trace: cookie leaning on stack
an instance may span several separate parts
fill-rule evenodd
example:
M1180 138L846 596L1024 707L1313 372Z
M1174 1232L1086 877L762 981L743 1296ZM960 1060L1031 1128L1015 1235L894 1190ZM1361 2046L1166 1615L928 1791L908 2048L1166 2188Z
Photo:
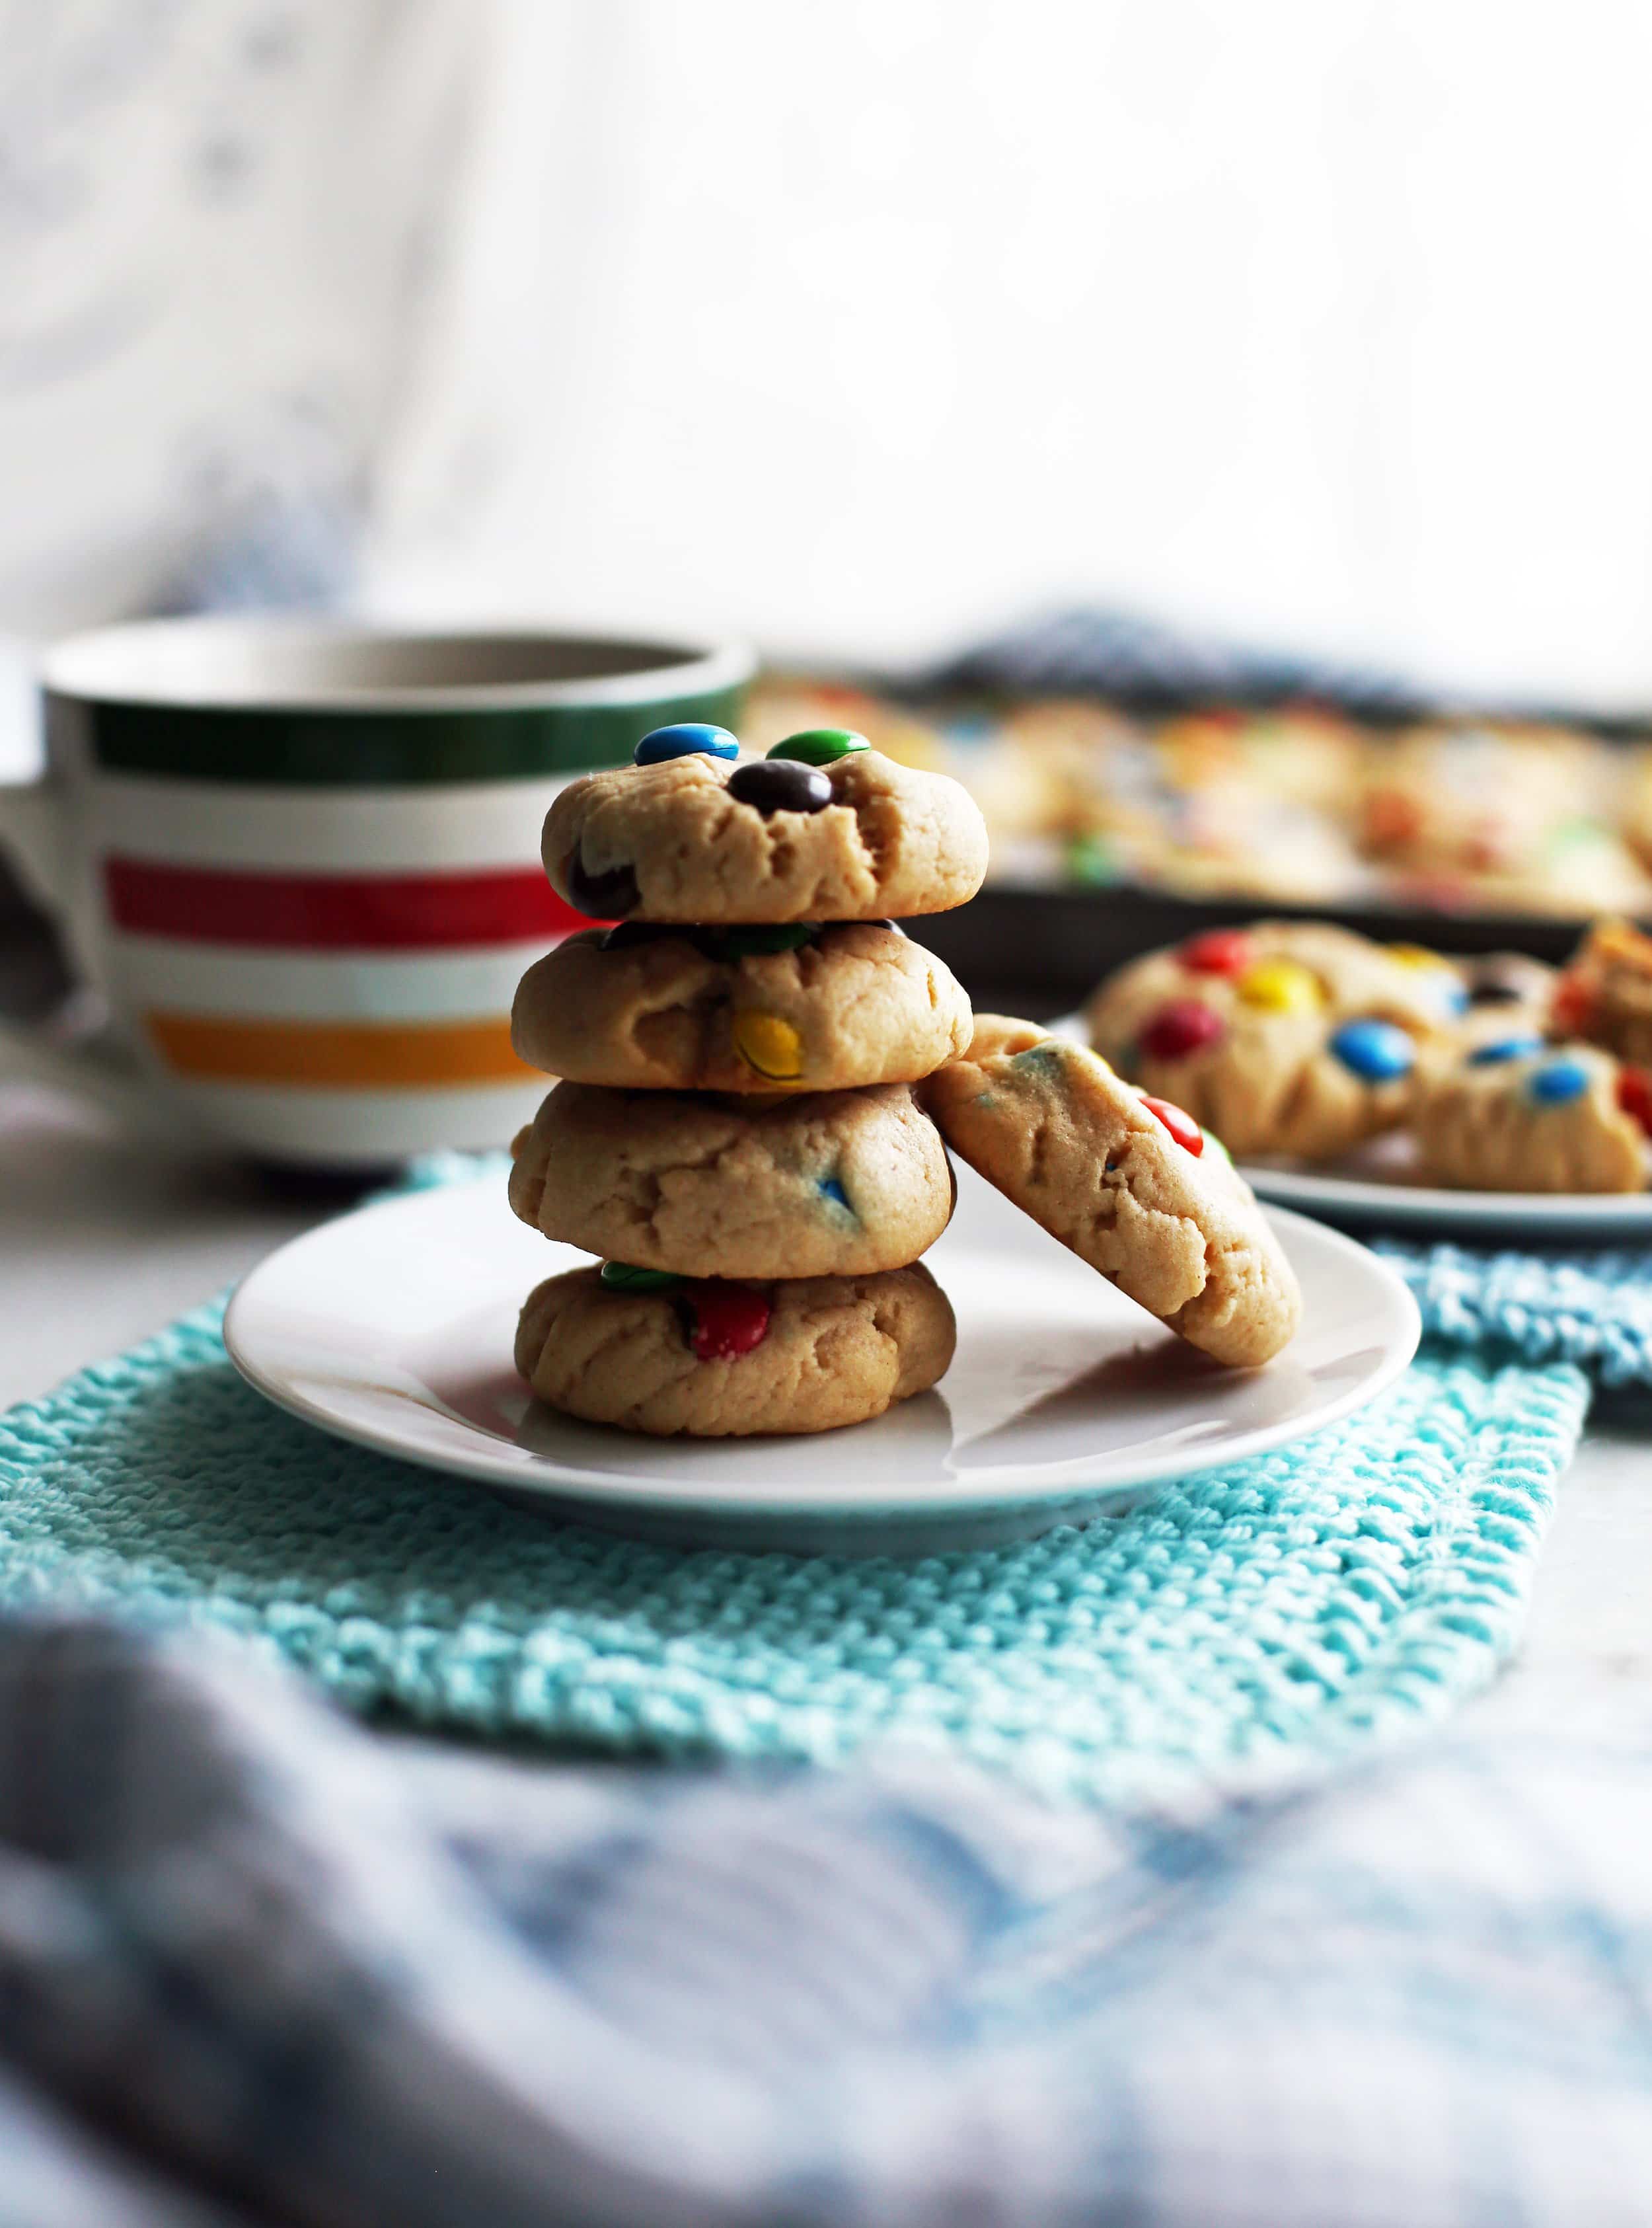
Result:
M1127 1085L1098 1053L1018 1019L978 1015L970 1050L930 1079L922 1093L948 1144L1025 1213L1177 1335L1226 1366L1248 1367L1268 1361L1285 1346L1299 1326L1302 1300L1294 1270L1224 1147L1181 1108Z
M519 1324L515 1361L537 1395L570 1414L647 1433L712 1436L815 1431L866 1419L936 1382L952 1356L951 1308L918 1258L947 1226L955 1191L941 1138L911 1088L970 1043L970 1007L951 973L885 917L943 911L974 895L987 864L984 823L957 783L894 765L848 731L816 730L786 739L763 760L742 760L726 731L692 723L656 731L638 743L634 766L587 777L560 794L547 818L542 850L549 879L580 910L619 919L569 939L528 970L517 990L512 1038L523 1060L561 1078L513 1147L512 1208L542 1233L605 1257L601 1267L552 1277L528 1297Z

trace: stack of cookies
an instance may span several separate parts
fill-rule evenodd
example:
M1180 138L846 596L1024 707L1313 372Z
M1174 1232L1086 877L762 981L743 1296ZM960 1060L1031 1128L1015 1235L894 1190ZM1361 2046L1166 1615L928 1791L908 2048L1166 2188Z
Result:
M560 1080L514 1146L509 1200L524 1222L601 1260L540 1284L520 1316L515 1363L539 1398L569 1414L645 1433L708 1436L810 1432L865 1420L935 1383L952 1359L951 1307L919 1258L947 1226L956 1191L942 1139L912 1087L970 1047L971 1008L951 972L889 919L946 911L973 896L985 873L988 839L980 812L958 783L892 762L848 730L810 729L749 760L726 730L694 722L657 729L637 744L634 764L576 781L557 798L546 820L541 854L550 881L578 910L615 925L574 935L522 979L512 1021L518 1055Z

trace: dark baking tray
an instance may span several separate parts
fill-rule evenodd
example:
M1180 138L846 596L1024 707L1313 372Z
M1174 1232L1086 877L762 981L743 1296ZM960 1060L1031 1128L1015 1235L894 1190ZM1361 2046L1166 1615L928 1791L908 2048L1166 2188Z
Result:
M1380 906L1296 905L1258 899L1196 899L1151 889L1119 887L1099 891L989 882L970 904L957 911L906 922L912 936L946 962L980 1008L1022 1012L1039 1019L1074 1008L1108 970L1138 954L1211 928L1239 925L1260 918L1334 921L1381 941L1415 943L1456 956L1514 950L1552 963L1563 960L1578 944L1586 923L1566 918Z

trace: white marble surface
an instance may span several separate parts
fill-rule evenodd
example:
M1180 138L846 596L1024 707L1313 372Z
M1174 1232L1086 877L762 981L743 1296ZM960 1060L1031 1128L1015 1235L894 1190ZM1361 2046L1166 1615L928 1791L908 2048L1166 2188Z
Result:
M107 1115L30 1084L0 1084L0 1405L41 1393L80 1365L120 1350L230 1283L262 1254L340 1205L312 1189L283 1193L234 1165L186 1144L136 1146ZM1652 1400L1616 1404L1591 1432L1566 1482L1545 1554L1527 1642L1519 1662L1473 1710L1484 1724L1613 1735L1652 1723Z

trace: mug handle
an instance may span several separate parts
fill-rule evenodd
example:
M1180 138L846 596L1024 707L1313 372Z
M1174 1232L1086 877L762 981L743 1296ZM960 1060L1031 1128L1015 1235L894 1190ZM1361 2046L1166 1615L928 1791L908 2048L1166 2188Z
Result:
M29 893L48 912L57 913L67 901L67 863L64 853L61 810L57 785L49 776L43 775L26 783L0 783L0 837L17 868Z
M76 991L48 1022L32 1028L0 1021L0 1080L27 1080L93 1101L143 1135L176 1134L176 1124L164 1124L138 1065L99 1026L101 1017L86 1010L99 1002L91 992ZM60 915L68 902L68 875L58 791L49 776L31 782L0 784L0 840L15 862L27 893L48 912Z

